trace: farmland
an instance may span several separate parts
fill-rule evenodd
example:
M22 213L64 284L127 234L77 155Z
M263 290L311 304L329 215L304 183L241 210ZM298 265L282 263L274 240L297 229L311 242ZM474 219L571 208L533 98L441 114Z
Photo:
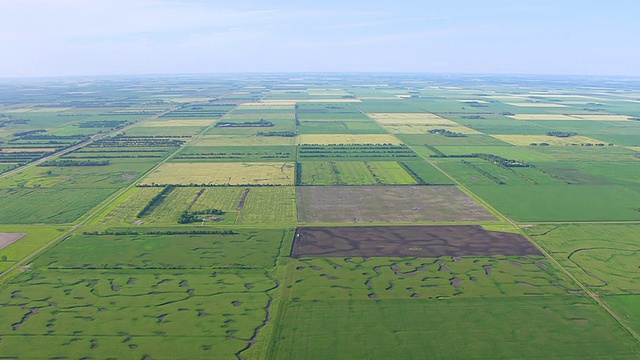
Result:
M353 358L637 358L640 354L640 284L637 279L640 222L640 83L630 78L612 82L595 79L403 74L361 74L332 77L317 75L238 74L106 79L11 83L11 91L0 92L0 358L201 358L280 359Z
M289 163L207 163L166 163L142 180L139 184L143 186L174 185L237 185L292 185L294 180L294 165Z

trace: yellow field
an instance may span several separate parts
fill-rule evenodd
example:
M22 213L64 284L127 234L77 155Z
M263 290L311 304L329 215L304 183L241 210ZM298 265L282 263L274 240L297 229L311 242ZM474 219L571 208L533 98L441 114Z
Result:
M358 96L359 99L364 100L401 100L403 99L393 96Z
M431 113L369 113L368 116L369 116L381 124L411 124L434 125L446 125L455 126L459 124Z
M345 91L341 89L308 89L307 91L309 95L314 96L344 96L351 95Z
M580 119L570 116L559 114L516 114L508 117L518 120L575 120L580 120Z
M225 115L223 121L257 121L261 119L268 120L291 120L295 119L295 113L292 107L291 111L273 112L266 112L252 111L247 113L239 112L234 111ZM277 109L268 108L271 110L275 110Z
M466 99L462 99L464 100L457 100L458 102L467 103L472 103L474 102L484 104L488 103L488 101L482 100Z
M393 136L388 134L304 134L298 136L298 144L308 144L325 145L338 144L342 145L363 144L391 144L398 145L403 143Z
M207 120L208 119L200 119L196 120L177 120L155 121L150 121L144 122L144 127L157 127L178 126L207 126L213 123L218 120L211 119Z
M56 150L56 148L5 148L0 150L1 153L7 153L26 152L51 152Z
M161 95L151 95L150 97L158 98L169 102L183 103L192 102L206 102L210 100L212 100L212 98L206 97L193 97L189 98L185 97L180 97L183 95L170 95L165 94Z
M163 185L174 184L201 184L224 185L294 185L294 171L295 165L291 163L165 163L141 181L143 185L159 184Z
M270 101L268 100L263 102L256 102L244 103L238 106L237 109L245 110L254 109L285 109L287 110L294 109L295 105L295 101Z
M579 115L571 115L574 117L585 120L604 121L632 121L628 119L631 117L630 116L624 115L599 114L581 114Z
M640 152L640 147L628 147L631 149L635 151L636 151Z
M3 110L3 112L10 113L20 113L33 112L37 113L44 112L42 113L57 112L61 112L73 109L74 108L68 107L60 107L46 108L42 107L44 108L29 108L9 109Z
M570 146L574 144L579 146L583 144L600 144L605 142L582 136L574 136L566 138L562 138L553 136L541 135L491 135L498 139L512 144L518 146L528 146L533 143L539 144L542 143L546 143L553 146Z
M294 138L292 137L266 136L256 136L234 135L205 135L195 140L189 145L198 146L267 146L271 145L276 146L283 146L294 145Z
M306 99L298 100L295 102L302 103L316 103L320 102L325 103L323 102L330 103L346 103L361 102L361 100L360 99L352 98L324 98L322 99Z
M426 134L429 130L440 129L444 129L453 132L461 133L466 134L482 134L482 133L470 128L463 126L449 126L427 125L382 125L385 129L391 133L396 134Z
M505 104L520 107L546 107L553 108L564 107L568 107L565 105L553 103L532 102L509 102Z

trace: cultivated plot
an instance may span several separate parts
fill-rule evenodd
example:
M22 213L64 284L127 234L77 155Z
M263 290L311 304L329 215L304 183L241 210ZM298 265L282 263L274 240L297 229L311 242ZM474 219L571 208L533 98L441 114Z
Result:
M4 233L0 232L0 249L2 249L10 245L24 237L28 233Z
M488 211L453 186L386 186L382 187L358 186L337 187L333 186L307 186L298 188L298 217L301 222L346 223L401 222L442 222L465 221L490 221L495 219Z
M278 316L269 357L275 359L340 358L346 354L351 358L422 358L426 354L435 358L520 358L524 356L533 358L574 357L580 358L609 357L634 358L640 354L639 344L605 312L590 300L579 296L528 297L418 301L414 299L398 300L335 300L291 301L286 303Z
M455 126L460 124L431 113L369 113L368 115L379 123L385 125L394 124L399 125L397 124L432 125L442 125Z
M290 163L165 163L138 183L142 186L163 185L284 185L294 185L294 165Z
M561 137L542 135L491 135L498 139L517 146L543 146L547 145L552 146L603 146L608 144L602 141L579 135L567 137Z
M298 136L297 143L301 145L346 145L369 144L386 144L399 145L403 143L392 135L386 134L303 134Z
M484 230L481 226L465 226L375 226L353 227L299 227L296 232L293 249L291 254L293 258L308 257L379 257L384 256L407 257L478 256L503 255L542 255L539 250L519 234Z

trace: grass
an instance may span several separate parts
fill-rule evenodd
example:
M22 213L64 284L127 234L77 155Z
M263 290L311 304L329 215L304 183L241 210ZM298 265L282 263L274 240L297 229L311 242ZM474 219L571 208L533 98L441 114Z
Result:
M286 277L288 284L283 291L283 300L351 300L358 301L372 299L387 300L485 298L504 296L538 296L563 295L579 291L566 275L554 268L544 257L538 256L494 256L492 257L444 257L432 259L418 258L383 258L377 257L368 259L358 258L310 258L291 261L287 266Z
M586 299L575 296L550 296L541 298L463 299L444 301L390 300L350 300L295 301L283 303L268 358L279 359L324 358L337 358L341 357L382 359L393 358L418 358L427 354L436 358L521 358L525 353L527 357L610 357L631 358L639 356L640 348L635 340L623 330L602 310Z
M333 167L333 163L322 161L315 161L311 162L300 163L301 172L300 175L300 185L333 185L337 184L337 178Z
M104 211L96 218L100 220L93 221L91 225L129 225L133 224L156 225L176 224L181 214L185 211L201 211L211 209L218 209L224 211L223 215L215 216L215 220L208 220L204 223L194 223L189 226L214 225L252 224L292 224L295 220L295 188L284 187L177 187L172 189L165 198L153 207L148 214L138 217L140 211L163 189L158 187L148 188L134 188L115 202L119 203ZM247 195L243 203L245 191Z
M66 229L62 227L16 226L0 226L0 233L14 233L27 232L26 236L10 245L0 249L0 258L6 256L6 260L0 261L0 273L5 271L30 254L39 249L63 233Z
M300 185L412 185L421 182L417 177L413 176L398 162L384 161L357 162L353 161L323 162L313 162L300 163Z
M235 234L219 235L215 234L155 235L77 235L64 240L39 258L34 264L35 268L58 269L200 269L223 268L264 268L273 266L283 237L290 233L271 229L251 230L237 229Z
M132 188L122 195L99 214L92 223L125 224L130 224L138 220L137 216L143 209L158 193L162 191L162 188Z
M366 165L368 169L374 177L377 183L384 185L400 185L398 184L408 185L417 183L416 179L409 174L401 165L396 162L368 162Z
M269 297L265 292L275 284L259 270L216 271L213 275L210 271L160 270L102 270L92 271L80 276L80 272L73 270L31 270L4 287L0 296L3 306L0 310L0 335L3 339L2 348L3 356L36 358L41 357L99 357L105 354L126 358L151 356L157 358L193 357L198 358L217 356L230 357L244 348L262 322ZM41 346L28 346L27 340L42 339L48 346L45 353Z
M71 223L96 206L114 192L114 189L83 189L79 191L75 189L0 189L0 203L2 203L2 212L0 212L0 224L56 224Z
M296 221L296 194L295 187L284 186L275 188L252 188L248 194L246 199L246 203L243 208L239 213L237 220L237 224L266 224L270 225L277 224L294 224Z
M580 225L540 225L526 229L527 233L538 243L549 252L580 281L592 290L604 295L611 294L635 294L640 292L640 285L635 274L640 256L638 252L637 236L640 226L635 224L582 224Z
M361 162L352 162L346 161L344 162L336 162L332 163L332 166L337 178L338 185L374 185L377 183L375 178L369 170L365 163Z
M28 234L0 251L0 271L6 271L55 239L59 242L0 278L0 358L323 358L639 358L640 345L590 297L594 293L620 316L622 323L640 331L638 264L640 207L639 126L638 92L623 78L613 85L593 79L585 84L519 77L516 88L510 78L367 75L330 78L313 74L297 77L235 75L231 77L176 77L82 81L12 82L0 95L0 141L4 150L0 167L65 147L107 127L78 127L141 120L175 107L160 118L150 118L128 129L114 141L100 141L60 157L72 160L110 160L108 166L30 167L0 180L0 231ZM290 257L295 226L338 227L363 223L370 226L451 224L475 224L496 231L525 232L554 259L537 256L449 256L416 259L420 244L398 249L411 257ZM535 165L508 169L482 159L456 157L475 153L490 154ZM261 119L274 123L269 127L214 127L216 121L249 122ZM222 211L191 224L177 224L182 212ZM485 202L519 223L520 228L499 219L473 199ZM433 128L466 133L462 138L426 133ZM579 135L564 139L546 136L549 131L575 132ZM342 241L313 244L317 255ZM474 194L464 194L447 175L451 175ZM46 137L18 139L31 129ZM396 244L400 231L390 233L386 247ZM634 221L622 224L587 224L592 221ZM142 175L168 157L172 157L144 179ZM606 146L566 146L573 143L602 143ZM90 218L106 198L112 201ZM353 232L379 231L355 227ZM533 142L552 146L528 146Z

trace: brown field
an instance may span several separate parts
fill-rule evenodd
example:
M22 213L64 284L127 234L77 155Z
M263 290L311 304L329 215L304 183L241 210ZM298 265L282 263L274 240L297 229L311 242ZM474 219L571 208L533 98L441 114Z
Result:
M298 217L301 222L316 223L359 223L392 222L404 223L417 222L440 222L496 220L489 212L454 186L306 186L298 188L297 194L298 200Z
M0 233L0 249L2 249L8 246L17 241L23 237L27 235L27 233Z
M382 226L346 227L299 227L296 231L291 256L295 258L306 257L428 257L433 258L445 256L495 256L542 255L539 250L520 234L498 232L485 230L480 226L468 226Z

